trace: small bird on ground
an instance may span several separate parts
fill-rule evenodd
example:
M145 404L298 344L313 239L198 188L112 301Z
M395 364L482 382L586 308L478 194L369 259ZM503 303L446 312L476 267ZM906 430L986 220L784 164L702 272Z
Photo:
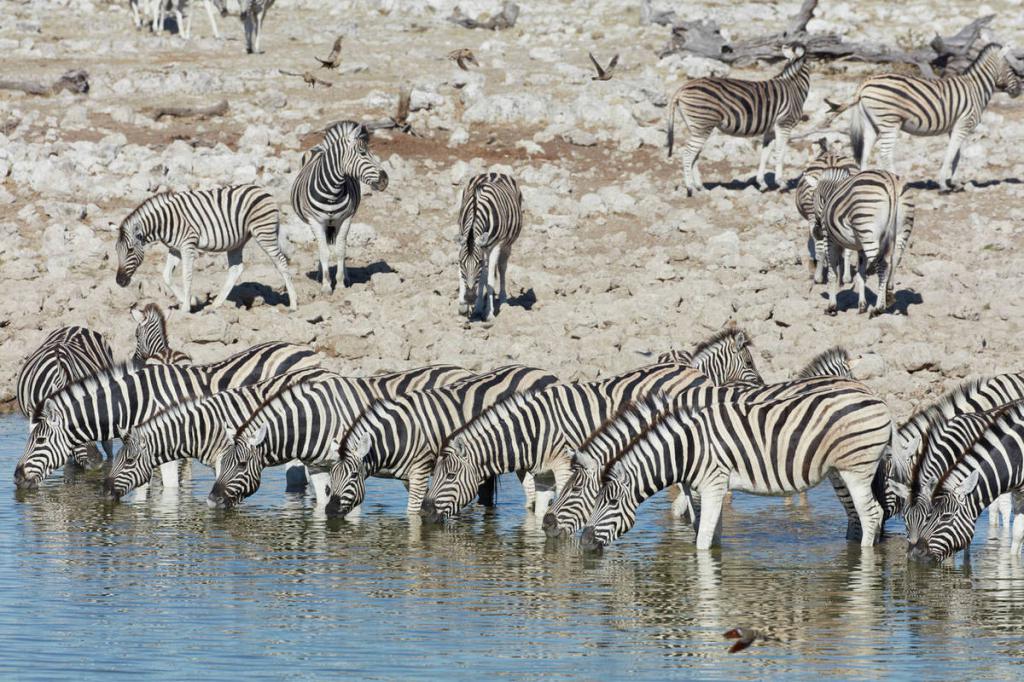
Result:
M610 80L619 58L619 54L615 54L606 68L602 68L592 53L588 52L589 57L597 72L597 76L593 76L590 80L601 81Z
M319 79L309 71L301 73L287 71L279 69L280 73L291 76L301 77L306 84L313 88L318 84L327 87L332 87L332 83Z
M341 65L341 49L343 37L339 35L334 42L332 50L326 60L314 57L321 64L321 68L336 69Z
M454 50L448 54L448 59L456 62L458 66L461 70L468 71L467 64L471 64L475 66L480 66L470 49L466 48L459 48L461 49Z

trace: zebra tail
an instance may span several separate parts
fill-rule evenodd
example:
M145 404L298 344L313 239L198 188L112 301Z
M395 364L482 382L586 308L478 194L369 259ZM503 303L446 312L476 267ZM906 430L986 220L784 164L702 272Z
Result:
M674 97L669 105L667 132L667 145L668 149L667 154L668 158L672 157L674 142L674 128L675 114L677 107L677 99Z
M854 110L851 117L850 136L851 145L856 163L860 164L864 147L864 114L858 105Z

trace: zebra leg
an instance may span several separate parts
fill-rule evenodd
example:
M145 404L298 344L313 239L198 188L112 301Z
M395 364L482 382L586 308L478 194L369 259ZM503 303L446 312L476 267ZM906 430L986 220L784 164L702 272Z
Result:
M288 268L288 262L280 248L278 241L278 233L275 233L272 239L267 239L261 240L257 237L257 242L271 260L276 270L284 281L289 302L289 308L293 311L297 310L297 299Z
M816 222L811 218L810 223L809 231L814 247L815 269L813 277L814 283L821 284L825 283L826 279L827 261L827 246L825 237L823 233L819 234L816 238Z
M175 19L179 36L187 40L190 38L190 33L191 11L188 16L187 23L182 11L182 4L180 0L175 3L172 10L175 16Z
M888 306L887 296L890 292L891 287L890 278L892 274L887 258L880 258L876 267L878 278L878 291L876 295L876 305L870 310L870 317L874 317L885 312ZM890 244L890 254L893 247Z
M487 298L486 305L486 313L485 320L489 320L493 318L497 311L497 306L495 290L495 283L498 278L498 274L501 245L494 247L488 255L487 264L487 276L485 294Z
M839 474L848 490L859 519L862 530L860 543L862 547L871 547L877 542L880 530L883 513L881 508L874 496L872 489L873 471L867 475L850 471L840 471Z
M785 182L783 177L784 163L791 131L789 128L777 127L775 133L775 150L776 154L775 175L775 184L780 189L785 188Z
M163 279L168 288L176 298L181 298L181 294L174 284L172 279L174 270L181 261L181 257L180 252L169 248L165 266L163 272Z
M309 479L305 465L299 460L295 459L285 463L286 492L297 492L304 491Z
M165 489L175 488L179 488L179 461L175 460L174 461L166 462L159 466L162 484Z
M526 498L526 502L525 506L527 510L532 510L536 508L536 484L532 473L525 471L520 471L515 473L520 481Z
M315 507L320 508L325 507L328 501L328 497L326 492L330 479L330 475L329 471L318 471L310 476L315 498Z
M191 291L193 271L193 263L195 255L195 251L191 248L184 248L181 253L182 255L182 280L183 288L181 292L180 301L182 310L187 314L191 314L192 306Z
M500 279L500 289L498 297L499 304L504 304L508 298L506 283L507 268L509 259L511 252L511 246L501 248L499 253L498 272Z
M831 271L828 302L825 311L829 315L835 315L837 312L837 297L840 284L840 270L842 259L842 249L831 239L827 239L827 247L829 267Z
M343 283L343 287L347 288L351 285L351 281L347 273L346 266L347 236L350 230L352 218L350 216L341 223L336 236L335 249L338 264L337 269L337 279Z
M960 153L960 149L967 133L962 126L956 125L950 134L949 141L942 165L940 171L939 184L941 189L954 190L957 186L953 181L953 176L959 161Z
M250 7L249 11L243 12L242 17L246 46L246 52L250 54L254 53L254 28L255 18L254 20L255 11Z
M244 270L244 265L242 260L243 254L243 247L229 251L227 254L229 268L227 277L221 291L212 304L211 309L219 307L227 298L240 276Z
M266 10L265 8L262 12L253 12L254 22L255 22L254 31L254 53L261 54L260 43L262 31L262 25Z
M715 542L720 540L721 532L721 514L726 488L726 482L712 483L701 491L701 511L696 540L696 546L698 550L709 550Z
M684 176L684 181L687 188L688 195L692 196L704 188L699 181L699 172L696 167L699 156L711 133L712 129L700 129L689 126L690 134L682 154L682 161Z
M321 293L330 293L332 289L331 278L329 268L329 249L326 237L326 226L316 221L310 221L308 224L314 236L317 246L321 280Z
M203 0L204 4L211 26L215 39L220 39L218 27L213 10L210 0Z
M428 487L430 471L429 467L428 469L414 470L410 472L410 476L407 483L408 499L406 510L408 515L418 517L422 502Z
M1014 554L1019 554L1024 544L1024 491L1015 491L1009 494L1011 498L1012 526L1012 538L1011 549ZM1009 525L1009 517L1007 520Z
M829 471L828 476L831 484L846 513L848 521L846 533L846 539L850 541L859 541L862 537L862 529L860 519L855 505L848 489L844 481L837 471L833 469Z
M879 165L886 170L895 173L894 156L894 151L897 137L900 127L896 126L880 132L878 137L879 151Z
M757 173L755 179L755 184L758 189L762 191L767 187L765 179L765 175L767 164L771 150L772 143L775 139L775 134L773 130L766 132L762 140L762 145Z

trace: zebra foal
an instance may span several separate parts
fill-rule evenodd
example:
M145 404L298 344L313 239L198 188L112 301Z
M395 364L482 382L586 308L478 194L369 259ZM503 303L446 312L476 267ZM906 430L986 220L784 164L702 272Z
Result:
M243 24L246 46L246 53L251 54L261 54L260 41L265 17L270 7L274 4L274 0L240 0L240 18Z
M949 142L939 174L939 183L943 188L954 189L953 180L963 142L976 128L993 94L1002 90L1015 99L1021 93L1020 62L1014 58L1009 48L993 43L984 47L963 74L943 79L934 79L892 74L873 77L861 84L852 100L840 104L828 102L834 117L851 108L850 136L854 152L862 169L867 168L872 149L877 140L882 167L894 173L893 155L897 134L901 130L915 136L949 135Z
M366 127L354 121L343 121L329 125L322 141L303 154L300 169L291 188L291 205L296 216L310 228L317 244L322 291L326 293L333 289L328 265L330 245L335 245L338 264L337 275L346 287L351 284L346 270L346 242L352 219L361 203L361 181L376 191L383 191L387 188L389 180L379 161L369 150L369 133Z
M850 176L859 170L855 159L842 153L830 150L824 138L818 141L819 151L816 156L804 170L799 179L796 190L796 203L799 214L808 224L808 233L810 242L813 246L813 253L815 268L813 279L814 283L825 283L827 263L827 245L824 233L815 229L814 210L814 195L823 174L830 169L836 169ZM844 251L845 260L843 274L845 279L849 271L849 264L852 254L848 251Z
M166 318L158 305L153 302L140 309L133 305L129 311L133 319L137 324L136 331L136 348L132 358L133 362L139 365L154 363L171 364L191 364L191 357L183 352L172 349L169 345L166 326Z
M824 172L814 193L814 224L813 233L815 240L824 239L827 244L827 256L832 275L826 314L834 315L837 311L837 295L842 278L841 272L845 267L845 252L849 250L859 254L853 285L858 297L858 312L867 311L865 275L877 273L879 283L876 304L869 310L872 317L885 311L893 293L895 269L899 264L908 245L914 222L914 206L905 183L897 176L887 171L869 170L850 175L842 168L831 168Z
M458 305L460 314L468 317L472 314L488 320L494 316L498 306L507 299L506 272L512 246L518 238L522 227L522 194L515 180L506 174L487 173L473 177L464 190L459 215L460 233ZM500 277L500 287L497 303L495 299L495 281Z
M774 77L761 82L719 77L698 78L682 85L669 102L668 154L671 158L674 144L675 113L679 112L689 132L682 159L684 178L689 195L702 190L703 186L697 163L701 152L712 132L717 129L728 135L743 137L762 136L762 147L756 179L757 188L765 188L765 174L770 148L774 141L776 154L775 183L782 187L783 162L792 130L803 116L803 106L810 87L809 69L803 44L784 45L782 52L786 60L783 70Z
M270 258L284 281L292 310L297 310L297 300L287 268L287 261L279 246L280 215L277 205L269 193L254 185L241 185L208 190L160 193L145 201L122 221L116 246L118 261L116 283L125 288L143 261L145 247L152 242L161 242L169 248L163 279L178 299L183 311L191 312L193 263L199 251L226 252L229 266L227 279L211 307L220 307L243 272L243 249L252 237ZM182 266L183 289L179 290L172 284L171 277L179 262Z

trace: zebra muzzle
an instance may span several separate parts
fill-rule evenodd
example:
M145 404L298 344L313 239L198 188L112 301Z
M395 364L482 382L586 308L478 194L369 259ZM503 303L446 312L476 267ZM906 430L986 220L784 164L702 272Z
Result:
M445 516L437 510L435 503L431 500L424 500L421 505L420 516L431 523L440 523L444 521Z
M542 524L545 534L549 537L556 537L566 533L567 531L559 527L555 514L549 512L544 515Z
M23 465L18 465L15 470L14 475L14 481L16 488L23 490L33 490L37 488L39 483L38 479L34 477L30 477L26 474Z
M113 501L119 501L122 494L118 490L114 479L110 478L105 478L103 486L104 494L107 499Z
M131 280L131 276L121 271L118 271L115 278L117 285L121 287L125 287L129 285Z
M584 528L581 538L581 545L585 550L595 552L599 551L603 549L603 544L597 540L594 527L590 526Z
M924 563L935 563L935 559L928 551L927 543L921 539L919 539L908 547L908 557L913 560Z
M389 179L387 173L381 169L378 180L370 185L373 190L378 191L383 191L387 189L389 183Z

